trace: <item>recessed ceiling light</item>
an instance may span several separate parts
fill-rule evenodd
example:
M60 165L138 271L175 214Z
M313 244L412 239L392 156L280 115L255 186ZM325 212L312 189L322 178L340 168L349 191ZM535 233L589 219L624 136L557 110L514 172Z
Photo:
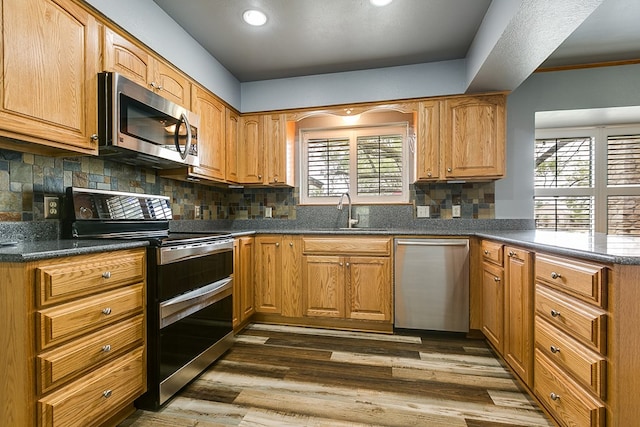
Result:
M260 26L264 25L267 21L267 16L262 12L258 10L248 10L243 13L243 20L250 25L255 26Z
M391 3L394 0L369 0L372 5L380 7L385 6Z

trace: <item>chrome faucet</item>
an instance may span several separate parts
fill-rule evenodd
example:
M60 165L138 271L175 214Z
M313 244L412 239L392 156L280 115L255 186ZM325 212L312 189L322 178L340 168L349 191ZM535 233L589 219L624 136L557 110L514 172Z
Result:
M337 207L338 211L343 209L343 204L344 196L346 196L348 201L348 227L346 228L353 228L354 225L358 224L359 220L359 218L355 219L352 219L352 203L351 198L348 192L344 192L340 197L339 203L338 203Z

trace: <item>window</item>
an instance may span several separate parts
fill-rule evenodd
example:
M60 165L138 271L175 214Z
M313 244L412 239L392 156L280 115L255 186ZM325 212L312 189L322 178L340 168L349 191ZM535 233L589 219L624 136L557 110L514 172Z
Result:
M407 127L394 125L368 128L317 130L302 130L301 189L301 203L306 204L329 204L336 203L336 198L346 192L350 193L353 203L397 203L408 202L408 177L406 139Z
M535 182L534 213L537 228L564 231L604 232L610 234L640 235L640 127L612 127L540 130L536 132L535 151Z

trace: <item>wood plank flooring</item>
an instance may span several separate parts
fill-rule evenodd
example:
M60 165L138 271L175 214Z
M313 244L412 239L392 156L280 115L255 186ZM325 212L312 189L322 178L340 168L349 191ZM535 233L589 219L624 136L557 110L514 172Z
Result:
M459 334L387 335L256 324L251 325L236 337L236 345L196 380L186 387L159 412L138 411L122 423L120 427L245 426L281 427L288 426L322 426L351 427L364 426L529 427L554 425L517 384L483 340L468 340Z

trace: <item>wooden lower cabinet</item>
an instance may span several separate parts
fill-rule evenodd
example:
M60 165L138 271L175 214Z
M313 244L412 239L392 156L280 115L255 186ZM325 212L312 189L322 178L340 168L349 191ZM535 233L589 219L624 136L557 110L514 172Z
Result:
M254 282L254 248L255 244L253 235L244 237L236 238L234 242L234 265L233 300L234 304L233 311L233 326L236 331L240 329L248 322L255 311Z
M134 410L133 401L146 391L145 301L146 285L146 250L142 248L104 253L66 257L25 263L0 263L0 320L4 326L0 332L0 363L4 368L3 385L0 389L0 415L3 425L28 426L78 426L116 424Z
M255 321L319 327L332 327L391 332L393 327L392 304L392 270L391 237L359 237L331 236L327 237L296 235L258 235L255 239Z
M482 259L482 269L481 273L482 293L482 331L491 344L495 347L498 352L502 354L504 343L504 275L503 260L502 256L503 252L503 245L489 241L481 241Z
M392 318L392 276L390 252L390 238L376 238L379 240L336 238L333 242L325 239L304 238L303 281L304 315L308 317L329 317L339 319L344 319L391 322ZM364 251L374 251L377 244L380 248L380 256L356 255ZM321 247L326 243L326 248Z
M507 362L524 383L530 386L533 380L533 253L522 249L508 246L504 248L505 255L504 318L504 357Z

